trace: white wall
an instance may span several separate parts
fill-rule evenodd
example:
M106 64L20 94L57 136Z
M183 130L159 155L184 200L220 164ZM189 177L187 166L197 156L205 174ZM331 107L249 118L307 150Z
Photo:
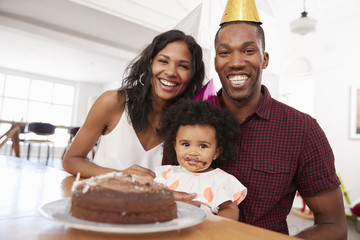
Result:
M283 70L287 63L295 58L299 58L303 57L309 60L312 67L311 74L314 80L314 86L307 86L314 89L313 117L316 118L326 134L331 145L335 156L335 163L337 171L340 174L351 201L360 200L360 177L359 173L360 165L360 139L350 139L350 87L354 85L360 86L359 74L360 62L359 56L360 52L360 35L356 33L360 19L359 14L350 14L344 17L328 15L318 22L317 31L308 35L302 36L291 34L290 32L284 33L278 37L274 37L269 28L264 32L268 35L267 42L270 46L270 66L274 66L275 72L281 75ZM267 79L265 73L263 82L266 86Z
M84 122L91 107L97 98L103 93L108 90L114 90L118 89L121 85L122 78L118 80L114 81L103 84L88 83L82 82L78 82L77 87L77 92L78 98L75 103L73 115L73 121L75 126L81 126ZM123 71L126 69L123 66Z
M327 135L334 152L335 158L336 168L342 179L345 186L349 192L349 196L351 200L360 199L360 177L359 173L360 165L360 139L350 139L350 86L360 86L357 78L360 61L352 60L353 62L346 65L334 67L330 66L325 70L317 72L315 84L315 101L314 108L315 116Z
M337 169L342 178L343 182L349 193L349 197L353 201L357 199L360 200L360 177L359 173L360 165L360 139L350 139L350 86L360 86L359 75L360 60L358 57L360 53L360 36L353 31L358 28L360 20L359 14L349 14L341 19L335 18L328 22L326 26L332 29L332 34L327 37L332 40L324 47L328 50L328 54L322 54L318 62L322 64L316 73L315 92L315 108L316 116L326 132L333 149L335 156Z
M84 122L88 113L89 110L93 103L96 99L103 91L103 87L101 84L87 83L83 83L79 82L77 86L78 93L77 91L77 93L78 97L76 102L74 108L73 118L74 126L81 126Z

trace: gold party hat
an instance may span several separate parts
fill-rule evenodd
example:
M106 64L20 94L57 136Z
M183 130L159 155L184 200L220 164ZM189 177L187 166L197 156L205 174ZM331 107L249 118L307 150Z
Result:
M260 20L254 0L228 0L222 19L220 25L227 22L238 21L247 21L262 24Z

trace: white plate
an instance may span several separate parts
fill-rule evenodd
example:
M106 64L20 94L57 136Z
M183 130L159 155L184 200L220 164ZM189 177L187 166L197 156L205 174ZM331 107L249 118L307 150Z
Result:
M114 233L145 233L169 231L181 229L196 225L202 222L205 217L204 211L199 208L192 205L181 202L176 202L178 210L178 218L170 221L150 224L111 224L88 221L73 217L69 212L71 202L70 198L62 199L42 205L39 210L42 216L49 219L60 223L68 227L85 230Z

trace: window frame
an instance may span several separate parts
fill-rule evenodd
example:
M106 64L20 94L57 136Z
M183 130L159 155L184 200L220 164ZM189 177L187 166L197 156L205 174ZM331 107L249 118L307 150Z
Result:
M65 122L59 123L53 125L71 126L74 124L75 110L75 106L77 94L77 84L74 82L63 80L58 79L51 77L40 76L35 74L29 74L17 71L6 70L0 68L0 78L2 74L4 77L3 81L0 79L0 84L3 84L0 87L0 119L5 120L12 121L16 121L29 122L29 108L32 103L49 104L51 110L55 107L63 107L70 108L69 112L70 116L69 120ZM71 104L65 104L57 103L53 102L53 97L54 93L53 92L50 101L36 100L31 99L30 94L32 83L37 81L41 81L46 82L52 84L52 88L54 89L56 84L58 84L73 87L73 98ZM11 97L5 96L5 87L8 80L8 76L14 76L29 79L30 82L27 91L27 96L23 97ZM27 102L26 111L22 119L5 119L3 112L7 109L4 109L4 99L19 100L24 100ZM47 119L50 121L43 121L45 122L49 122L53 124L52 117L51 112L49 110ZM41 121L41 118L38 118L38 121Z

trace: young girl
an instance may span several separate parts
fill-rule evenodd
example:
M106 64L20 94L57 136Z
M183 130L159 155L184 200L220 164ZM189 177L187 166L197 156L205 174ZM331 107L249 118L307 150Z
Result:
M168 109L161 119L159 132L164 138L167 150L179 164L179 166L168 165L157 167L155 171L156 175L155 181L165 184L174 191L178 191L198 194L192 201L197 201L198 205L207 212L215 214L232 219L238 220L239 212L237 205L246 197L247 189L236 178L220 169L216 167L219 162L228 160L232 156L233 150L233 144L238 131L238 122L228 113L220 110L216 107L207 101L193 101L188 99L184 99L179 101Z

